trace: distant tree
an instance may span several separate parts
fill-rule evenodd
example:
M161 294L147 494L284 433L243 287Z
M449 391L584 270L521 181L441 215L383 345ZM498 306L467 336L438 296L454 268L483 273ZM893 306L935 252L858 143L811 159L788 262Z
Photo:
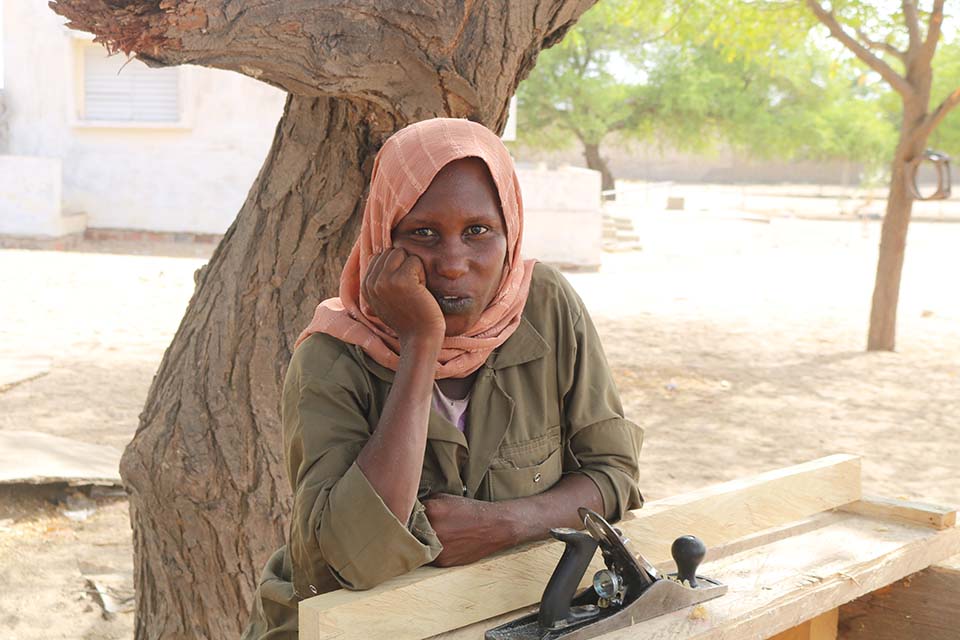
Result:
M743 57L723 46L708 42L704 45L674 46L670 56L661 56L649 70L648 85L656 100L655 119L649 126L658 137L681 149L702 150L721 143L756 158L786 160L841 160L875 165L884 152L892 134L886 115L871 87L858 86L861 76L848 63L834 61L807 42L789 51L781 49L756 58Z
M934 134L960 100L960 62L937 61L942 73L934 84L934 59L942 33L945 0L932 0L928 11L920 11L917 0L886 3L864 0L833 0L829 8L820 0L690 0L669 4L608 0L589 13L561 45L546 55L537 72L520 88L520 122L524 137L540 145L557 145L573 136L582 143L588 166L604 173L604 188L613 188L613 177L599 153L600 142L612 131L628 137L655 138L681 146L725 140L758 154L779 153L780 157L875 159L892 135L897 139L889 169L889 189L883 225L867 343L868 350L892 350L895 345L896 314L908 226L915 196L910 183L930 139L960 141L960 126ZM890 88L884 92L870 76L845 84L816 72L805 80L770 66L770 60L788 68L818 21L851 54ZM892 130L883 112L890 90L899 98L899 116ZM614 70L624 60L640 73L628 81ZM934 91L940 100L932 106Z
M601 173L603 190L614 189L614 178L600 151L600 145L607 136L617 132L630 136L641 126L646 107L643 103L644 83L620 77L621 73L630 71L629 64L623 54L624 50L642 47L669 13L660 0L605 0L586 13L560 43L540 56L537 68L520 87L518 93L518 131L521 141L540 148L562 148L575 139L581 145L587 166Z
M832 36L889 85L900 96L901 116L898 139L890 167L890 184L882 229L867 345L868 350L894 350L897 306L909 222L915 197L911 188L912 168L921 158L931 136L960 100L960 87L939 88L940 102L931 110L934 57L941 38L944 15L944 0L933 0L929 12L920 12L917 0L902 0L897 10L885 10L874 3L855 0L834 1L829 9L817 0L804 0L807 7Z
M762 77L769 79L763 90L763 104L739 111L741 117L731 119L725 137L730 144L757 158L843 162L847 169L854 163L864 164L873 173L885 162L888 150L895 140L895 129L884 106L885 86L879 87L848 60L838 59L831 52L822 50L823 42L809 38L798 50L781 52L775 60L764 63L774 65Z
M755 6L704 0L662 4L627 0L608 0L591 9L559 45L544 53L538 66L519 89L520 141L538 148L562 148L575 141L581 145L587 166L602 173L604 190L614 189L614 178L600 148L612 133L620 140L644 140L681 150L707 152L726 144L758 158L798 159L835 159L876 165L892 133L871 86L858 86L860 77L849 65L830 58L809 41L805 27L783 27L755 32L740 25L752 23ZM743 30L734 34L716 27L737 14L743 19L731 27Z

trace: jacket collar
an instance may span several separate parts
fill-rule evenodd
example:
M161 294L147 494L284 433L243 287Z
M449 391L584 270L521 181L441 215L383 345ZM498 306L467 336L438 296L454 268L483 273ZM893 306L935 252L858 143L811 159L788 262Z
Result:
M499 347L492 352L484 366L496 370L519 365L542 358L550 352L551 348L542 336L530 322L525 317L521 317L521 321L514 333ZM381 365L368 356L359 345L351 345L368 371L385 382L392 382L395 372Z
M495 370L518 365L539 359L550 353L551 347L537 330L525 317L521 317L521 321L514 333L497 349L489 356L486 365Z

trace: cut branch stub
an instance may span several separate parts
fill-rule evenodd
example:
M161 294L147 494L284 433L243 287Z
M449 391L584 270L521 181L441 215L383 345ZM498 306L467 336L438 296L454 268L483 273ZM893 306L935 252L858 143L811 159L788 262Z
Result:
M54 0L49 6L69 20L68 27L90 32L111 50L135 54L147 63L156 66L195 64L240 72L293 93L309 97L347 97L366 101L399 115L401 121L414 121L439 114L476 119L490 126L503 125L500 101L492 98L503 90L477 85L477 78L496 78L515 87L532 67L537 52L572 23L593 1L571 2L558 12L554 3L466 2L372 2L344 3L309 0L277 0L252 4L207 0L187 2L136 0L123 4L99 0ZM519 70L519 74L496 74L494 70Z

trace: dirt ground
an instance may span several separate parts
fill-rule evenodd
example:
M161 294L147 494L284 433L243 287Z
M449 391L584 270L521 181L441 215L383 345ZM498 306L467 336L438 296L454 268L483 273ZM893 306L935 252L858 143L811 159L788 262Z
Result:
M864 347L880 222L815 221L785 218L759 221L699 213L648 213L634 219L644 250L606 255L600 272L568 275L593 313L618 381L627 415L646 429L641 486L647 500L837 452L863 454L865 492L960 504L960 424L960 224L914 223L902 284L897 353L864 353ZM150 381L193 290L193 272L205 261L195 248L160 248L181 257L139 255L157 247L85 246L80 252L0 251L0 360L31 372L30 380L0 388L0 430L32 430L122 448L133 433ZM124 498L90 495L83 488L0 486L0 639L132 638L133 615L122 610L105 618L94 584L97 576L130 577L132 548ZM86 519L76 519L77 504L86 509Z

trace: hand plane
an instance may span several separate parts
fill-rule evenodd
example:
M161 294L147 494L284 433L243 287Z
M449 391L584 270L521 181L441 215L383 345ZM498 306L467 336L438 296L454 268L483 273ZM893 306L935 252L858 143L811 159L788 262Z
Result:
M585 531L563 528L551 529L551 536L565 543L565 549L545 588L538 611L487 631L484 640L583 640L723 595L728 586L695 574L706 552L704 543L694 536L682 536L674 541L671 552L677 566L677 572L663 576L641 554L633 554L627 547L628 541L599 514L582 507L578 512L584 523ZM599 546L606 568L594 574L592 586L576 593L577 588Z

